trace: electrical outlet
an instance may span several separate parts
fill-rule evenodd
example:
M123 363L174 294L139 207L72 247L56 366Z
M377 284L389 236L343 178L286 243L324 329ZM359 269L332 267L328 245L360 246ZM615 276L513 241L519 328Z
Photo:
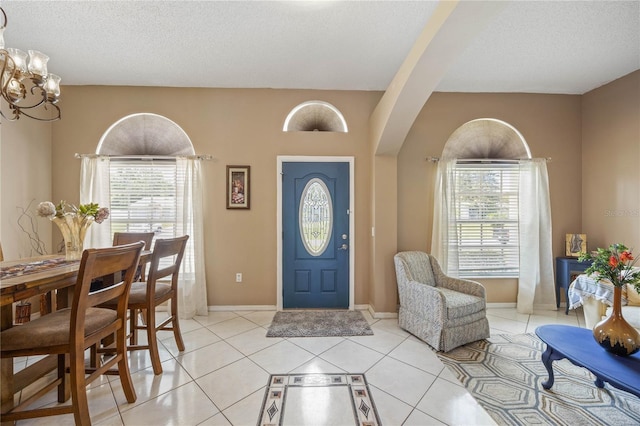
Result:
M236 283L241 283L242 281L242 273L236 273Z

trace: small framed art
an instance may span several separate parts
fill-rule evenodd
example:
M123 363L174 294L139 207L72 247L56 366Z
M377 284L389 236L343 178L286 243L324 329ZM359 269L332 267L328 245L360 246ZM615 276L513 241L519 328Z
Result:
M243 166L227 165L227 209L250 209L250 166Z
M577 257L586 252L587 248L587 238L586 234L566 234L566 256L571 257Z

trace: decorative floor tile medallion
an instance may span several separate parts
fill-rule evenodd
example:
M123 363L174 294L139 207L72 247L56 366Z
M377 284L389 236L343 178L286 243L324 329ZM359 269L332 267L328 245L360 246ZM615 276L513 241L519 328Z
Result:
M365 378L364 374L292 374L290 375L271 375L263 402L258 426L319 424L372 426L381 424Z

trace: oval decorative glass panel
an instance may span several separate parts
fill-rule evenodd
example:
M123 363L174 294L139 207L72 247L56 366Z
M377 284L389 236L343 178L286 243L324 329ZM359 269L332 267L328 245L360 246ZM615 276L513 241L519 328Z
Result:
M314 256L320 256L326 249L331 238L333 216L332 201L330 193L325 183L320 178L313 178L306 185L301 195L299 211L299 228L302 241L308 253Z

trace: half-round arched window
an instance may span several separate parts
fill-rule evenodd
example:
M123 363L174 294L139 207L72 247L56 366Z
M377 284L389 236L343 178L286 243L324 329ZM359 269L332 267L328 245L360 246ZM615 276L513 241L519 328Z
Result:
M168 118L156 114L146 113L138 113L121 118L110 126L102 136L96 149L98 159L108 159L108 190L104 190L104 195L109 197L108 203L110 210L110 232L154 232L157 238L171 238L181 235L181 210L178 206L187 195L185 189L186 174L184 164L184 157L194 156L195 152L189 137L182 128ZM187 251L193 252L192 246L188 245Z
M348 132L347 124L341 112L334 106L326 102L314 100L302 103L293 108L286 118L283 127L284 132L305 131Z
M470 121L457 128L450 136L446 143L442 153L441 159L445 160L452 159L514 159L512 160L531 158L530 150L524 138L518 130L507 122L492 118L483 118Z
M103 135L95 152L100 155L137 155L170 156L194 155L195 151L190 139L184 130L174 122L163 116L151 113L137 113L122 118L113 124Z
M436 249L445 256L447 270L465 278L518 278L520 269L521 203L520 193L522 186L527 184L520 179L521 161L530 163L531 155L528 145L519 131L506 122L491 118L481 118L465 123L455 130L448 139L442 153L443 167L439 167L436 181L442 184L435 193L435 204L444 208L434 215L434 229L448 230L446 234L442 234L441 243Z

